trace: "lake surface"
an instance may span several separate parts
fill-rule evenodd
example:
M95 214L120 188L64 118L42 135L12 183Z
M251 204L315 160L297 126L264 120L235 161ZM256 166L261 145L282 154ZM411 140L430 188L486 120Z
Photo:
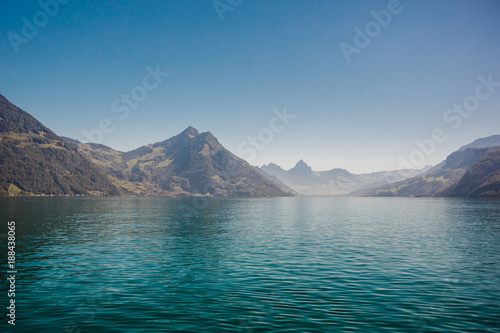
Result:
M6 221L15 220L17 229L16 330L6 323L7 283L2 284L0 331L31 332L500 332L500 200L487 199L369 198L267 198L263 199L171 198L0 198L1 245L3 281L6 281Z

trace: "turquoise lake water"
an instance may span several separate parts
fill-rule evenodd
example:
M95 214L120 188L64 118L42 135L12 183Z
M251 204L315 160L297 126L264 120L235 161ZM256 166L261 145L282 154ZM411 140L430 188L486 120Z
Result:
M405 198L267 198L261 199L171 198L0 198L1 268L3 276L0 331L15 332L500 332L500 200L487 199ZM6 317L8 302L6 221L16 221L16 327L8 326Z

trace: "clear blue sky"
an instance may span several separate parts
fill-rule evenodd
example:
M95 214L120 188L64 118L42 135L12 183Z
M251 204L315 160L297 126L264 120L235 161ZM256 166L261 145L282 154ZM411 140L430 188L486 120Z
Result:
M211 131L225 147L256 165L274 162L288 169L302 158L317 171L340 167L356 173L399 168L399 155L407 158L417 147L414 141L430 138L433 128L443 128L448 140L436 145L436 151L425 158L425 164L437 164L452 151L476 138L500 133L500 87L496 88L456 130L451 127L457 122L444 122L443 115L448 108L474 94L480 76L500 82L500 2L495 0L412 1L402 0L386 26L372 32L371 43L352 55L348 64L339 44L343 42L354 46L355 26L362 30L374 19L370 13L388 9L390 1L271 1L267 0L221 1L238 5L223 13L222 21L211 0L187 1L118 1L72 0L61 6L54 17L38 13L42 10L37 1L3 1L0 5L0 93L35 117L58 134L86 141L81 130L97 128L100 121L106 117L113 122L114 130L103 135L103 143L120 150L127 150L169 138L190 125L202 131ZM113 101L141 85L149 67L157 67L170 74L122 120L111 108ZM295 118L253 157L237 148L268 126L274 116L273 109L283 110L284 105ZM17 46L17 54L12 42L13 34L23 38L23 16L30 24L38 20L38 32Z

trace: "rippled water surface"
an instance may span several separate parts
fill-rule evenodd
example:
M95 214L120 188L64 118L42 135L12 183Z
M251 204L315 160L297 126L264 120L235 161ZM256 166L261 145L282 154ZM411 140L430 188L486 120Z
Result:
M6 226L8 220L15 220L17 228L16 330L7 324L4 309L0 330L22 332L500 332L500 201L484 199L368 198L268 198L264 199L150 198L0 198L2 273L2 309L7 306L6 261Z

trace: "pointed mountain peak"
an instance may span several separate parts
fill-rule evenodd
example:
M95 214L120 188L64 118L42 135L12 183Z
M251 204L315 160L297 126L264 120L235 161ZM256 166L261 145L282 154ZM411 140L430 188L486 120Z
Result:
M302 159L300 160L299 160L295 166L296 167L308 167L307 163L305 163Z
M290 170L301 171L312 171L311 167L309 167L301 158L301 160L297 162L297 164Z
M191 126L188 126L184 131L180 133L181 136L186 137L194 138L198 136L199 136L200 132L198 130Z

